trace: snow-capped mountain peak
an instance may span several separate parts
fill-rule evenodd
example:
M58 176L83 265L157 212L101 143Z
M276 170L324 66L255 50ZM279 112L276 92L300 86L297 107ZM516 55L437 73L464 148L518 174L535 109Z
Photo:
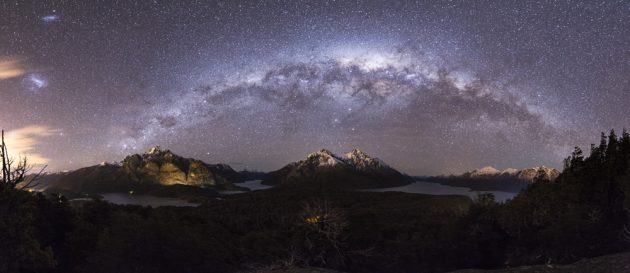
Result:
M349 163L353 165L356 168L364 170L373 169L384 168L388 168L390 167L379 159L371 157L360 150L356 148L351 151L345 154L345 157Z
M501 172L502 175L513 175L519 172L519 170L514 168L508 168L502 171Z
M331 151L324 149L319 150L319 151L309 154L303 163L306 164L324 167L342 165L362 170L374 170L387 167L389 167L379 159L371 157L365 153L358 149L354 149L347 153L341 156L333 153Z
M551 181L553 181L559 176L560 172L556 169L551 167L543 166L520 169L508 168L502 171L490 166L487 166L482 168L467 172L463 174L464 177L475 178L497 178L500 176L505 178L506 176L513 177L520 179L524 181L532 181L538 176L540 171L543 171L545 174L545 178Z
M344 164L343 158L341 158L328 150L324 149L321 149L320 151L312 153L308 155L306 161L316 163L317 166L334 166L340 164Z
M369 156L360 150L355 148L349 152L344 155L348 158L358 157L356 158L369 158Z
M517 175L521 179L530 181L534 180L534 178L538 176L541 171L545 173L545 178L551 181L555 180L559 175L560 173L557 169L550 167L544 166L543 164L543 166L527 168L520 171Z
M496 175L500 173L501 172L497 169L491 166L487 166L485 167L468 172L467 175L471 177L481 176Z
M325 149L307 155L306 159L291 163L276 171L270 173L268 178L262 183L269 185L289 183L296 183L300 184L308 181L320 183L333 183L330 185L353 188L360 188L381 187L398 185L405 185L410 183L414 180L408 176L397 171L381 161L377 158L371 157L358 149L354 149L349 152L342 155L337 155Z

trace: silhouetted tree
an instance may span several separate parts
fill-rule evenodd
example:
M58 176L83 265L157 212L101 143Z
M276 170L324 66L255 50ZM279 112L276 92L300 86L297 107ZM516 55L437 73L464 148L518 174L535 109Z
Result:
M25 157L16 162L9 155L3 130L0 137L0 162L1 166L0 187L0 272L24 272L39 271L52 268L55 264L52 249L48 247L43 247L37 239L36 219L38 212L38 208L34 196L29 192L16 189L17 185L25 180L25 175L28 170Z
M0 150L1 172L0 181L4 187L15 188L19 185L20 190L36 186L32 184L41 174L45 168L43 168L36 174L31 177L27 180L26 176L30 168L27 163L26 157L19 157L15 162L15 158L11 157L8 151L8 148L5 142L4 130L2 129L0 139Z
M567 170L573 171L581 167L584 161L584 158L582 149L578 147L575 147L574 150L571 155L564 160L564 169Z

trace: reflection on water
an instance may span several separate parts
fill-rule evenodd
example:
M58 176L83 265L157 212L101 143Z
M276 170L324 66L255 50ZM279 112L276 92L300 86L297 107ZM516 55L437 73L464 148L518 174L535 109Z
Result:
M371 189L366 191L379 192L396 191L410 193L417 193L437 195L465 195L474 198L480 193L485 193L485 192L494 194L495 200L499 202L503 202L516 196L516 193L509 192L495 191L471 191L470 188L462 187L456 187L434 183L427 182L421 181L416 182L405 186L389 188L377 189Z
M251 191L262 190L272 188L272 186L265 185L261 184L262 180L250 180L242 183L238 183L234 185L248 189ZM219 191L219 193L224 194L234 194L243 193L247 191L229 190L231 191Z
M114 204L123 205L136 205L156 207L165 206L173 206L180 207L193 206L197 206L200 204L190 203L185 200L174 198L159 197L146 195L136 195L124 193L106 193L101 195L104 200Z
M244 181L246 182L235 184L238 185L240 187L247 188L251 191L264 190L274 187L273 186L262 185L262 180L250 180L248 181Z
M238 186L242 187L247 188L253 191L256 190L262 190L272 188L272 186L265 185L261 184L262 180L251 180L249 181L244 181L246 182L235 184Z

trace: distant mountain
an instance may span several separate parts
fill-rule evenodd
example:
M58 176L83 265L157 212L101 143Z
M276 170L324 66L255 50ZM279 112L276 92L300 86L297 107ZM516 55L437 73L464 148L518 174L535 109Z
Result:
M234 189L233 183L242 182L241 175L226 164L208 164L196 159L182 157L173 153L169 150L162 150L158 147L154 147L147 154L135 154L128 156L119 164L104 163L71 171L58 173L46 174L37 181L41 184L35 188L41 190L82 194L95 194L109 192L147 192L159 189L164 193L164 187L177 186L179 192L184 186L211 189Z
M519 172L519 170L517 169L512 168L508 168L506 169L502 171L501 170L501 175L513 175Z
M493 167L489 166L488 166L468 172L464 173L463 176L472 177L486 176L493 175L497 175L502 173L497 169Z
M549 167L543 166L527 168L519 170L518 169L510 168L501 171L491 166L487 166L482 168L466 172L461 177L478 178L507 177L512 177L517 178L526 182L532 182L539 173L539 171L543 171L545 175L545 179L553 181L558 177L560 173L557 169Z
M543 166L527 168L519 170L513 168L509 168L501 171L491 166L487 166L482 168L466 172L460 175L426 177L418 178L427 181L440 183L446 185L470 188L474 190L489 191L499 191L518 192L534 181L534 178L538 176L539 171L543 171L545 180L554 181L561 172L554 168Z
M533 167L520 170L516 175L518 178L529 182L533 181L534 179L538 175L540 171L543 171L545 175L545 179L552 181L555 181L558 176L560 175L560 171L554 168L543 166L539 166L541 167Z
M379 159L371 157L356 148L342 156L334 154L327 150L324 149L310 154L303 160L291 163L276 171L267 174L262 183L268 185L295 185L321 187L321 186L359 189L392 187L406 185L412 183L413 179L389 166Z

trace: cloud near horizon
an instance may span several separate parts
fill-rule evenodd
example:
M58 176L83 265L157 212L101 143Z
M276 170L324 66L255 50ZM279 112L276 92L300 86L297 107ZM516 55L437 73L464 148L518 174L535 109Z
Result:
M28 164L35 165L46 165L50 160L49 158L36 152L35 151L40 143L42 138L53 135L57 130L49 127L36 125L32 125L5 132L5 142L8 148L9 155L14 158L26 156Z
M3 58L0 58L0 80L3 80L21 76L27 73L27 69L23 66L23 59L19 57L7 57Z

